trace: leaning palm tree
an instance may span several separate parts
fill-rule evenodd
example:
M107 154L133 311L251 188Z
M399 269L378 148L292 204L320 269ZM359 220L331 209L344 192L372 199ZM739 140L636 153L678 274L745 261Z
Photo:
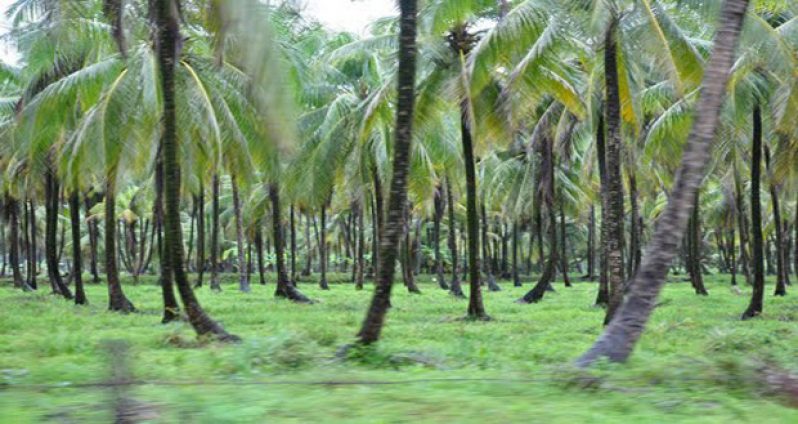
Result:
M400 0L399 60L398 73L396 120L393 170L386 222L380 242L380 252L379 279L368 311L358 335L358 342L367 345L378 341L389 305L399 241L403 233L407 195L407 177L410 161L415 95L416 51L416 26L417 4L416 0Z
M629 357L655 306L656 299L663 286L671 263L677 252L694 205L694 197L701 183L719 121L730 70L734 62L735 52L748 5L748 0L726 0L721 8L719 24L711 56L703 77L700 99L696 109L695 123L688 139L667 207L657 222L657 226L640 268L629 286L629 292L607 328L592 347L577 360L579 366L587 366L604 357L612 361L623 362Z

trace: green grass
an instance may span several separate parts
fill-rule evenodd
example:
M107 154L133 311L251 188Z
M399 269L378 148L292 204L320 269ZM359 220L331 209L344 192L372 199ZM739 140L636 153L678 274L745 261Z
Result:
M311 283L301 283L300 289L320 303L310 306L273 299L273 285L254 285L251 294L238 293L231 275L221 294L212 294L207 287L197 291L208 312L245 341L237 345L199 343L187 323L160 324L160 289L150 280L124 288L141 313L126 316L107 312L105 286L89 285L90 307L78 307L45 293L21 293L5 283L0 287L0 422L110 422L108 388L68 388L72 384L106 380L109 366L101 342L110 339L124 339L131 345L131 361L136 378L151 381L210 381L225 384L168 386L146 385L135 388L130 395L152 414L152 422L212 423L243 422L351 422L374 423L415 422L535 422L558 423L593 422L736 422L783 423L798 422L798 412L760 384L755 369L764 362L794 370L798 368L798 304L794 297L774 298L769 285L764 317L742 323L738 318L748 302L748 289L738 296L729 289L725 276L708 276L709 297L696 297L686 283L669 284L641 342L627 366L601 364L588 374L575 371L568 365L595 340L601 329L603 310L592 307L596 285L582 282L567 290L560 284L537 306L514 303L531 285L518 289L503 281L504 292L485 293L485 304L493 322L462 322L467 303L450 297L422 276L423 295L410 295L398 285L381 343L374 351L360 352L347 362L335 359L337 348L352 341L364 314L372 290L357 291L349 284L332 284L332 291L322 292ZM387 385L280 385L246 384L261 381L408 381L412 383ZM481 379L485 381L428 381L457 378Z

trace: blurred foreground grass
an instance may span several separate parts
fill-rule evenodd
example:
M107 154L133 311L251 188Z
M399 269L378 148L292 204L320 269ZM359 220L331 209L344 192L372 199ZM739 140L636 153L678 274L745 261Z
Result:
M112 422L108 388L76 388L69 385L107 380L108 364L101 341L121 338L129 343L133 372L137 380L169 382L211 382L220 384L138 385L131 392L146 422L217 423L260 422L351 422L374 423L415 422L535 422L558 423L593 422L719 422L797 423L798 412L760 382L756 370L766 364L795 371L798 367L798 303L794 297L774 298L768 286L764 316L744 323L737 319L749 300L747 287L740 296L729 290L727 276L707 276L710 297L696 297L687 283L668 284L653 318L630 363L624 366L601 364L587 374L570 369L569 364L594 341L601 330L603 310L592 307L596 289L594 283L578 283L570 290L558 283L539 305L520 305L513 302L531 287L516 288L502 281L503 291L484 294L492 322L461 322L467 302L452 298L425 277L421 277L422 295L410 295L398 284L382 341L376 349L359 353L346 362L335 358L337 348L352 341L362 319L371 294L371 285L359 293L350 284L333 284L331 291L320 291L312 281L301 281L300 289L319 303L307 306L274 299L272 280L266 287L255 284L250 295L236 291L236 276L229 276L218 295L206 286L196 291L208 312L245 341L237 345L199 343L187 323L160 324L160 289L151 277L134 286L126 279L125 292L141 312L127 316L106 312L106 286L88 284L89 307L78 307L46 293L21 293L6 282L0 286L0 423L51 422ZM408 384L347 385L251 384L258 382L300 382L404 381ZM460 378L469 380L429 381Z

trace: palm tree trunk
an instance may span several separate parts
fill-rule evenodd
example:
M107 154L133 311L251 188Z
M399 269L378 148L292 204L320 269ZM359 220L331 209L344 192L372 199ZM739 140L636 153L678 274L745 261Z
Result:
M35 290L38 289L37 284L38 265L37 240L36 219L35 208L33 199L29 199L25 204L25 223L26 227L25 236L25 244L27 248L26 258L27 264L27 282L28 286Z
M257 267L259 278L259 282L262 286L266 284L264 273L264 266L263 243L263 235L262 226L260 221L257 226L254 243L256 252L257 260Z
M730 252L729 251L730 258L731 280L731 286L737 286L736 276L737 272L737 260L735 243L736 243L735 225L732 221L729 238Z
M71 300L73 297L71 292L62 279L59 267L57 237L57 229L59 202L59 186L50 164L48 162L45 178L45 254L47 271L53 292Z
M763 310L764 284L764 270L762 221L760 185L761 177L762 145L762 122L761 111L758 104L754 107L753 116L753 128L751 174L751 205L753 268L753 286L752 297L748 307L741 316L743 320L752 318L761 314Z
M541 203L545 204L548 218L548 224L547 235L549 243L549 254L538 281L533 288L524 295L517 303L528 304L539 302L544 297L545 293L550 287L552 282L556 276L556 269L558 262L557 233L556 212L554 206L555 180L554 170L553 143L550 137L546 137L542 140L541 147L541 153L542 161L538 180L541 188L538 192Z
M667 206L660 218L640 268L629 287L629 292L614 318L596 342L576 363L580 366L587 366L604 357L614 362L625 362L643 331L665 281L667 273L680 245L691 210L695 193L698 189L704 176L706 164L710 162L710 150L720 118L721 109L725 98L727 81L734 61L735 51L748 5L748 0L726 0L722 6L720 21L711 56L705 69L699 101L695 108L696 114L693 127L685 145L682 161Z
M321 275L319 283L319 287L323 290L329 290L329 287L327 279L328 259L328 248L326 236L326 229L327 225L326 214L327 201L321 207L320 219L319 240L320 271Z
M400 0L400 24L399 47L398 89L393 169L387 219L385 223L384 232L380 234L380 252L378 281L370 306L358 335L359 343L368 345L378 341L390 303L390 298L399 243L404 227L404 211L407 200L407 174L409 169L412 138L412 126L414 113L414 91L416 68L416 24L417 0Z
M119 279L119 272L117 266L117 250L116 245L117 227L116 222L115 197L116 169L110 169L106 177L105 214L105 268L109 293L109 310L125 313L134 312L135 308L125 295Z
M84 199L85 216L87 217L87 227L89 238L89 244L90 262L89 266L92 277L92 281L98 284L100 280L97 263L98 254L97 252L98 246L99 228L95 219L88 220L91 208L97 203L94 199L98 197L98 194L93 194L91 199L88 194Z
M220 179L218 174L214 174L212 178L212 195L211 228L211 256L210 260L211 266L211 277L210 288L214 291L221 291L221 287L219 279L220 234L220 225L219 221L220 209L219 201L220 193Z
M772 173L769 147L765 144L764 152L772 206L774 223L776 238L777 282L774 296L786 296L786 285L788 284L789 274L785 252L784 233L782 224L780 206L778 194L778 188L774 181Z
M72 273L74 277L75 289L75 304L80 305L88 304L85 292L82 277L82 256L80 244L81 237L80 228L80 202L79 195L76 189L71 194L69 199L70 207L70 213L73 259L73 269Z
M500 287L496 282L493 271L493 260L491 256L490 242L488 236L488 223L489 219L487 215L485 206L483 201L480 206L481 208L481 228L482 236L481 234L482 248L482 267L484 268L485 278L489 291L493 292L496 291L501 291Z
M586 258L587 256L587 272L586 279L590 281L594 281L596 277L595 258L595 245L596 233L595 229L596 225L595 212L595 207L591 202L588 229L588 236Z
M594 305L605 307L609 305L609 287L607 266L608 240L608 234L607 217L608 209L607 198L608 182L606 168L606 149L604 125L604 119L602 114L600 114L597 129L596 140L596 144L600 182L601 202L601 221L599 231L600 240L599 261L599 288L596 300Z
M357 203L356 209L357 231L357 250L356 267L357 269L355 277L355 285L357 290L361 290L363 288L365 272L365 259L364 255L365 251L365 237L364 220L365 206L362 199Z
M740 232L740 260L744 276L747 284L753 285L750 267L749 244L750 246L748 234L749 229L744 206L744 196L739 174L736 169L736 165L733 164L733 169L735 189L735 210L737 217L737 222Z
M561 270L563 277L565 287L571 287L572 285L568 276L569 270L569 263L567 253L567 243L566 222L563 204L564 200L560 189L559 203L560 223L560 254Z
M610 24L604 41L605 77L606 97L605 118L607 129L606 149L607 207L606 213L602 218L606 220L607 228L607 264L609 291L609 302L604 324L609 323L623 298L624 272L622 247L624 238L623 226L624 210L624 197L621 170L621 109L619 89L619 79L617 59L617 37L618 17L614 16Z
M314 303L304 295L292 284L286 271L284 256L284 247L279 194L279 189L277 185L273 183L269 185L269 193L272 209L272 219L276 266L277 281L275 295L277 297L282 297L298 303Z
M179 212L180 190L180 165L178 159L178 147L175 90L175 67L178 57L177 43L179 39L178 2L171 0L158 0L152 5L157 7L156 11L158 34L158 59L163 100L163 130L161 140L163 164L165 211L165 249L174 279L189 321L198 335L211 335L222 341L239 341L239 338L226 332L221 326L206 314L195 296L184 269L184 256Z
M247 273L247 266L245 256L245 250L244 227L239 192L237 177L233 174L231 176L231 183L232 189L236 231L238 268L239 274L239 290L243 292L250 292L251 290Z
M639 194L637 188L637 181L634 169L629 169L628 176L630 194L631 214L630 219L631 223L630 236L630 259L628 267L628 275L634 275L639 268L642 256L641 246L642 230L638 199Z
M297 284L298 279L297 266L297 243L295 221L295 213L294 206L293 203L290 207L290 237L291 259L291 284L295 287Z
M700 206L699 191L696 191L692 215L688 224L688 269L693 287L697 295L707 296L708 294L703 281L701 259L701 231L700 214L699 210Z
M19 202L6 192L5 197L6 208L8 216L9 226L9 260L12 273L14 287L29 290L31 289L24 280L21 274L20 267L20 260L19 247L20 243L19 236Z
M157 234L157 239L160 267L160 281L163 304L163 313L161 322L164 324L180 319L180 309L174 292L173 275L169 256L165 246L163 237L164 229L164 171L163 164L162 149L159 148L155 169L155 187L156 195L153 207L153 212Z
M512 252L511 277L512 278L514 287L521 287L522 285L519 275L519 262L518 258L519 252L519 229L518 220L514 219L512 223L512 248L511 246Z
M206 261L205 244L206 246L205 223L205 200L204 183L202 179L200 179L200 184L198 198L197 229L197 250L196 261L197 281L195 285L197 287L202 287L204 272Z
M451 185L448 177L445 178L445 188L447 197L448 221L448 246L450 253L452 265L452 278L449 285L450 289L450 294L458 298L465 298L461 285L459 274L460 264L458 259L457 236L457 224L455 218L453 194Z
M444 207L442 188L440 184L437 184L434 196L434 210L433 235L435 266L435 272L439 287L444 290L448 290L449 286L445 279L443 261L440 248L441 228L441 220L443 219Z
M307 276L311 275L312 267L312 260L313 254L311 234L310 230L311 228L311 220L308 214L304 214L305 220L304 232L305 250L305 267L302 273L303 276Z

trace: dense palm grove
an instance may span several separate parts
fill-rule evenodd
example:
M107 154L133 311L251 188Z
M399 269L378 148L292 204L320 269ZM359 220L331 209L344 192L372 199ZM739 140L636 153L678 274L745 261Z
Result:
M709 272L730 274L729 286L753 286L750 306L740 316L753 319L766 309L769 295L786 296L791 273L798 272L798 3L792 1L461 0L400 1L401 19L391 17L373 23L367 36L332 32L304 16L292 1L265 4L254 0L16 0L8 12L13 28L7 38L21 51L20 66L2 65L2 274L10 276L16 289L49 290L78 304L108 302L110 311L136 312L136 298L127 298L119 275L158 274L163 293L163 322L179 319L184 312L198 333L216 335L221 340L237 340L203 311L194 290L234 290L220 285L220 273L238 273L238 290L249 292L252 284L274 284L276 295L298 303L314 303L302 293L302 278L317 273L321 289L370 289L374 280L375 296L358 337L361 343L377 342L389 306L394 277L410 292L423 294L415 280L421 272L435 275L437 285L423 290L446 290L462 301L468 319L490 320L490 301L482 293L520 284L522 275L535 274L537 281L518 303L545 302L549 290L567 291L574 280L596 281L596 305L606 307L606 333L580 362L590 364L598 355L625 361L653 308L666 273L685 275L697 295L710 296L701 277ZM108 299L86 299L84 284L107 283ZM346 276L351 285L330 285L328 273ZM776 274L775 292L765 292L764 274ZM559 274L566 288L551 286Z

